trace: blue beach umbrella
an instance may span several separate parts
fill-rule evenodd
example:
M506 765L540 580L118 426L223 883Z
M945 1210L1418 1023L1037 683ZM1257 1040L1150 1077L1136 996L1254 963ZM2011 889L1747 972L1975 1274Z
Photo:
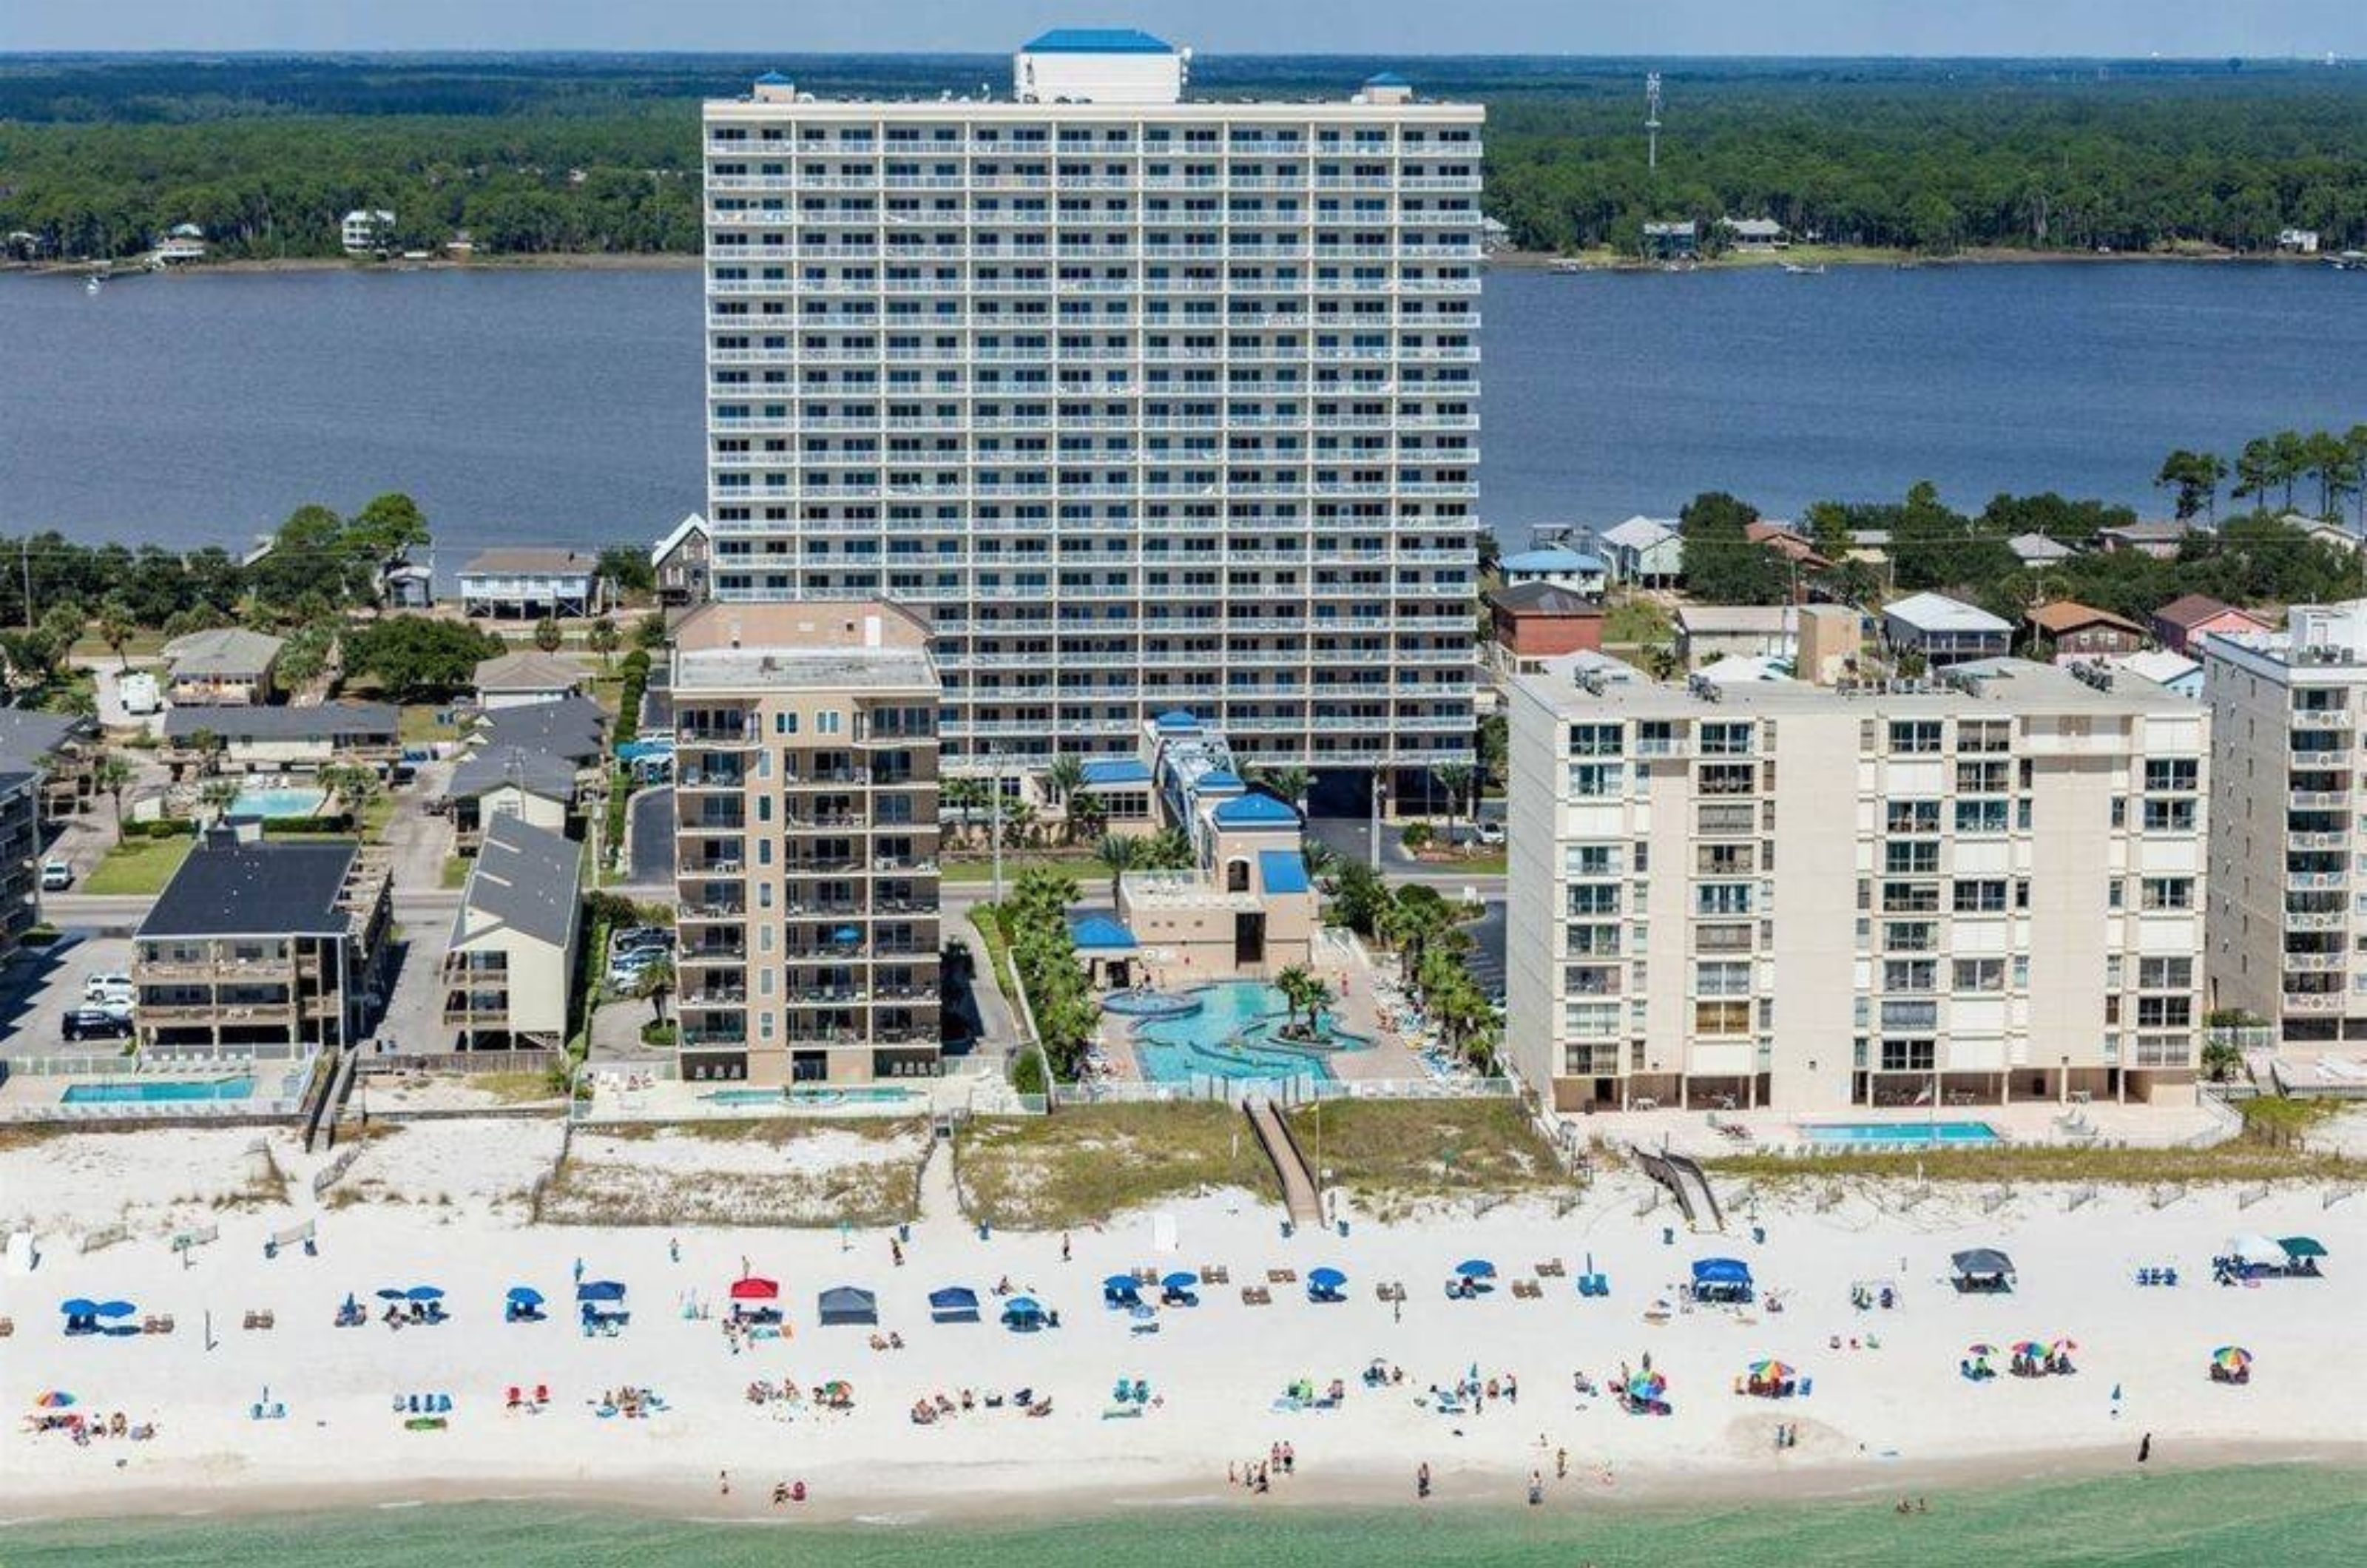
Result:
M1105 1278L1103 1283L1104 1291L1119 1293L1128 1293L1136 1292L1138 1288L1136 1280L1129 1275L1114 1275Z
M518 1286L509 1289L506 1298L509 1303L525 1307L533 1307L542 1305L545 1299L539 1292L529 1287Z
M1197 1276L1192 1272L1180 1270L1165 1275L1161 1281L1162 1288L1168 1291L1181 1292L1195 1288L1199 1282Z
M62 1303L60 1309L64 1315L79 1317L95 1316L98 1311L97 1303L85 1298L72 1298Z
M1325 1267L1311 1270L1307 1278L1309 1285L1325 1290L1336 1290L1346 1283L1347 1276L1340 1269Z
M407 1293L403 1289L391 1287L380 1289L375 1292L378 1299L388 1302L400 1302L407 1299Z
M1478 1258L1465 1260L1456 1267L1455 1272L1465 1279L1481 1279L1493 1278L1498 1271L1492 1261Z
M412 1288L404 1293L407 1300L421 1303L436 1302L442 1299L445 1293L441 1288L429 1285L422 1285Z
M609 1280L595 1280L579 1285L576 1293L579 1302L621 1302L626 1296L626 1288L622 1283Z
M132 1303L118 1300L99 1303L95 1309L95 1315L105 1318L119 1318L131 1315L138 1310Z

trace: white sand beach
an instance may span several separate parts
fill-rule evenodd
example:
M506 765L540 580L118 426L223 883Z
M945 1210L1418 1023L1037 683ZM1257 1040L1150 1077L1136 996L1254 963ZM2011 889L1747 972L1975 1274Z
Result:
M315 1161L273 1140L288 1201L257 1176L252 1133L72 1135L0 1154L0 1229L32 1224L43 1241L39 1267L2 1277L0 1517L311 1506L350 1499L578 1494L716 1516L773 1516L776 1482L804 1480L807 1517L971 1517L1202 1498L1258 1506L1226 1473L1287 1441L1297 1462L1269 1496L1281 1504L1411 1495L1415 1466L1429 1463L1440 1500L1517 1500L1537 1469L1555 1502L1938 1488L1952 1476L2128 1465L2146 1433L2161 1466L2302 1456L2355 1464L2367 1455L2367 1352L2351 1272L2367 1264L2367 1196L2324 1207L2317 1188L2284 1188L2241 1210L2235 1190L2197 1191L2157 1210L2141 1193L2109 1191L2069 1212L2063 1192L2029 1189L1987 1214L1975 1190L1942 1187L1909 1209L1856 1191L1828 1212L1764 1191L1725 1236L1661 1235L1674 1210L1637 1213L1649 1188L1624 1173L1603 1179L1569 1213L1517 1205L1285 1238L1272 1207L1224 1192L1167 1206L1173 1249L1150 1213L1074 1235L979 1233L933 1203L896 1265L887 1230L529 1225L524 1194L554 1154L555 1126L474 1120L415 1125L369 1145L324 1208L309 1196ZM2325 1278L2215 1287L2208 1261L2237 1233L2316 1235L2330 1250ZM1104 1275L1217 1265L1232 1277L1144 1335L1100 1303ZM1782 1304L1645 1314L1706 1256L1740 1258ZM1968 1382L1957 1370L1967 1345L2074 1339L2076 1375ZM436 1326L332 1326L342 1299L425 1283L443 1287L453 1321ZM24 1432L17 1423L46 1390L157 1429L146 1442ZM720 1325L742 1266L780 1281L788 1334L734 1350ZM1647 1355L1668 1381L1669 1416L1635 1416L1571 1392L1576 1371L1603 1383ZM78 1295L175 1318L172 1334L67 1337L58 1304ZM613 1338L580 1333L572 1297L576 1264L628 1286L631 1324ZM2012 1295L1957 1296L1944 1280L1951 1253L1976 1245L2007 1249L2020 1271ZM869 1288L904 1349L872 1349L870 1328L820 1326L816 1293L844 1283ZM995 1324L992 1288L1003 1278L1060 1312L1059 1329L1022 1336ZM1811 1392L1779 1403L1736 1394L1735 1380L1762 1356L1791 1363ZM748 1401L749 1383L852 1384L851 1412ZM1518 1391L1462 1416L1437 1414L1427 1394L1472 1371ZM934 1325L927 1293L957 1283L980 1292L988 1322ZM1475 1302L1446 1299L1449 1271L1475 1255L1499 1266L1498 1290ZM665 1408L641 1420L595 1413L605 1393L625 1385L657 1391ZM409 1430L392 1398L448 1393L445 1429ZM549 1322L504 1325L504 1292L525 1283L550 1299ZM2256 1356L2248 1387L2209 1381L2211 1352L2233 1343ZM1276 1410L1288 1383L1345 1384L1338 1409ZM269 1232L316 1221L320 1255L263 1256ZM1344 1303L1312 1304L1302 1281L1324 1265L1348 1274ZM1852 1307L1858 1280L1893 1281L1896 1310ZM1040 1418L981 1403L1025 1388L1053 1406ZM1119 1378L1147 1382L1150 1400L1106 1417ZM1261 1307L1240 1299L1274 1268L1297 1271ZM551 1392L539 1415L505 1409L507 1388ZM1612 1294L1581 1300L1573 1284L1590 1257ZM221 1230L184 1259L169 1237L194 1224ZM957 1413L920 1427L912 1407L943 1393ZM85 1255L77 1238L113 1224L129 1238ZM2137 1286L2136 1269L2175 1266L2177 1287ZM1375 1390L1359 1376L1377 1358L1404 1380ZM1402 1314L1375 1296L1382 1281L1404 1282ZM737 1148L723 1169L766 1177ZM266 1391L285 1418L252 1419Z

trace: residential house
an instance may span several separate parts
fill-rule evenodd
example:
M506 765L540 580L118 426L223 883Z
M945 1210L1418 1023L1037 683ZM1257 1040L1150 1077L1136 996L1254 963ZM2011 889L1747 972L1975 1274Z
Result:
M481 553L461 570L460 583L463 612L470 616L531 619L595 616L606 607L596 554L563 547L499 547Z
M1491 655L1501 668L1518 668L1538 660L1602 647L1604 612L1599 599L1542 581L1490 590L1484 597L1491 626Z
M2156 610L2151 620L2154 637L2166 649L2200 660L2204 639L2214 635L2249 635L2271 631L2272 623L2264 616L2203 594L2192 593L2182 596Z
M387 987L391 909L389 852L349 840L267 840L217 828L202 835L135 933L132 960L135 1033L142 1047L239 1046L343 1047L365 1038Z
M1918 654L1932 671L1970 660L2002 657L2008 652L2013 629L2008 622L1982 609L1934 592L1925 592L1895 602L1883 608L1883 637L1895 655Z
M1607 568L1601 558L1560 546L1527 550L1500 558L1499 572L1506 587L1539 583L1569 590L1579 593L1599 596L1607 584Z
M340 701L303 706L175 707L166 714L162 758L179 778L204 768L208 757L197 743L207 733L219 744L218 766L230 771L254 773L319 769L329 765L386 766L400 759L399 712L393 705L375 703Z
M2012 536L2006 541L2007 547L2024 569L2036 569L2057 564L2069 559L2078 553L2071 547L2043 534L2027 533Z
M1676 611L1677 651L1689 666L1731 656L1763 656L1788 658L1795 653L1799 622L1797 608L1788 605L1685 605Z
M2188 536L2199 531L2185 522L2156 521L2101 528L2096 533L2097 547L2107 553L2137 552L2160 559L2175 558Z
M1812 540L1787 523L1763 519L1745 525L1745 538L1776 554L1804 572L1822 571L1832 568L1834 562L1818 551Z
M586 672L574 660L531 650L503 654L477 664L471 681L479 706L486 712L582 695Z
M539 829L564 835L579 789L578 764L565 759L514 746L491 745L477 750L457 762L442 798L449 804L455 829L457 853L474 853L489 825L505 818L518 818Z
M399 557L383 564L379 573L379 601L387 609L403 611L425 611L432 608L434 602L434 580L432 569Z
M461 1050L536 1048L557 1050L568 1040L572 990L582 926L581 846L515 815L493 820L463 889L443 969L445 1025Z
M2148 636L2143 626L2116 615L2067 600L2036 606L2026 616L2034 635L2052 643L2056 662L2132 653L2145 648Z
M541 752L583 766L598 761L606 754L606 714L595 701L582 697L568 698L501 708L484 714L475 721L474 742L489 748L511 748Z
M2280 231L2277 239L2277 247L2282 252L2293 254L2313 255L2318 254L2322 243L2319 231L2293 227L2288 227Z
M651 556L660 604L669 607L684 607L706 602L708 594L712 545L710 532L704 517L695 512L687 515L652 547Z
M1669 221L1646 221L1642 227L1642 254L1647 259L1664 262L1692 261L1699 254L1699 233L1697 221L1686 220Z
M396 215L390 209L356 209L347 211L341 220L340 235L342 248L348 254L371 254L385 249L391 242Z
M158 265L170 265L205 260L208 251L203 229L197 224L185 222L173 227L154 248L152 254Z
M193 632L168 641L161 649L169 670L167 697L176 705L243 705L270 703L275 694L275 674L283 639L234 626Z
M28 709L0 707L0 764L39 773L39 812L45 822L58 820L84 810L96 792L92 774L96 759L98 728L94 719L82 715L62 715Z
M1789 243L1788 231L1779 222L1771 219L1721 217L1716 226L1733 250L1745 253L1775 251L1786 247Z
M1652 588L1674 586L1683 575L1683 542L1676 520L1651 519L1638 515L1603 531L1596 540L1614 581L1626 585Z
M2198 660L2165 649L2153 649L2110 658L2105 662L2117 672L2160 686L2182 697L2198 701L2203 696L2203 667Z

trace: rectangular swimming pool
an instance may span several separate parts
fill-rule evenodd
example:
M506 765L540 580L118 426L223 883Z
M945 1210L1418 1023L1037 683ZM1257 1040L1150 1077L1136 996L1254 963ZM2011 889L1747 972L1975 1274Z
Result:
M1799 1129L1804 1140L1816 1146L1882 1149L1942 1146L1994 1146L2006 1142L1988 1122L1973 1121L1903 1122L1803 1123Z
M200 1080L186 1079L127 1080L71 1085L62 1094L62 1104L184 1102L243 1100L253 1095L255 1081L248 1076Z
M313 788L289 787L242 788L230 807L231 816L274 818L316 816L326 798L325 791Z

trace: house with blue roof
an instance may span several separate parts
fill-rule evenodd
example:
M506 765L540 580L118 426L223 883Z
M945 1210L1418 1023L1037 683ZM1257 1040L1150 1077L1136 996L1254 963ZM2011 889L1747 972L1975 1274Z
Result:
M1499 570L1505 587L1512 588L1532 583L1540 583L1590 596L1600 596L1609 581L1609 565L1603 558L1565 547L1548 547L1521 552L1500 558Z

